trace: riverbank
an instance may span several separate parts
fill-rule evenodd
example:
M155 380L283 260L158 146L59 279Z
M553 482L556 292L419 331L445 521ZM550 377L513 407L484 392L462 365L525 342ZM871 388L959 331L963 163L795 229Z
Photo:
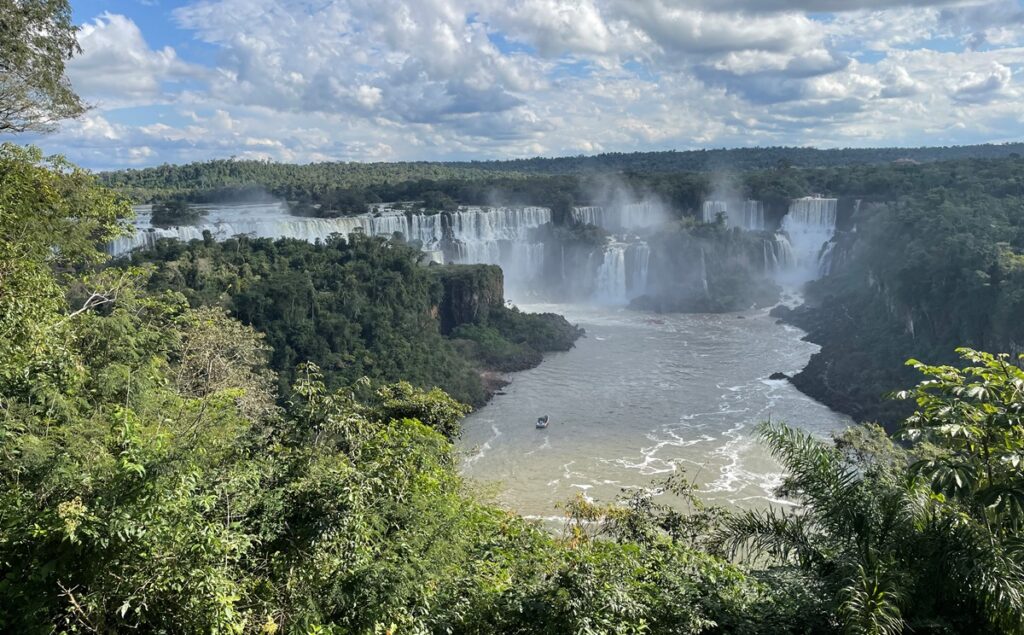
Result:
M811 398L849 416L858 423L877 422L891 432L911 413L911 404L888 398L888 394L914 384L918 377L903 363L913 355L904 336L894 331L891 321L882 309L873 306L868 299L854 306L833 296L826 302L812 301L793 308L779 305L770 314L783 323L806 331L804 340L819 346L803 369L790 377L792 385Z

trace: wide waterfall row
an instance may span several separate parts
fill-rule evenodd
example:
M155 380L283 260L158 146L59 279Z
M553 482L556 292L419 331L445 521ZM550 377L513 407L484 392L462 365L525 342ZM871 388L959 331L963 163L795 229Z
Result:
M781 229L786 235L791 246L794 260L793 266L796 279L808 280L819 277L823 272L823 262L827 263L828 246L834 237L838 210L838 200L833 198L806 197L792 201L788 212L782 221Z
M646 292L650 258L650 248L645 242L626 243L612 242L605 247L601 262L598 266L595 274L593 299L598 302L608 304L624 304Z
M502 207L490 208L468 207L449 213L454 240L481 241L518 240L525 238L528 230L538 227L551 221L551 212L549 208L535 207Z
M765 215L763 203L753 200L747 200L742 202L732 201L710 200L703 203L702 210L702 220L706 223L715 223L721 215L728 227L738 227L750 231L763 231L765 227Z
M109 246L109 251L116 256L138 248L153 246L160 238L172 238L187 241L201 238L206 230L218 241L242 234L258 238L293 238L312 242L325 239L332 234L349 235L358 231L377 236L390 236L399 231L410 239L419 239L427 246L437 245L441 236L441 219L437 216L416 218L412 223L402 212L390 211L375 215L368 214L341 218L308 218L291 216L283 204L266 204L229 205L209 207L207 215L196 225L165 228L153 228L150 223L150 208L144 205L136 210L136 230L135 235L119 239Z
M522 257L535 261L537 250L519 243L527 242L529 231L551 221L550 209L537 207L499 207L493 208L467 207L455 212L441 214L409 213L391 209L378 213L339 218L308 218L291 216L283 204L218 206L210 208L207 216L197 225L154 229L150 224L150 208L141 206L137 211L135 235L119 239L109 246L111 253L119 255L137 248L151 246L160 238L173 238L185 241L203 238L203 231L209 231L215 239L222 240L239 234L262 238L292 238L310 241L322 240L333 234L351 235L356 232L377 236L391 236L398 233L410 241L419 241L425 250L438 251L451 242L454 253L452 259L458 262L499 264Z
M595 225L613 233L631 230L650 229L665 223L668 219L668 215L662 205L652 202L641 202L618 205L602 206L574 207L572 211L572 218L575 223Z

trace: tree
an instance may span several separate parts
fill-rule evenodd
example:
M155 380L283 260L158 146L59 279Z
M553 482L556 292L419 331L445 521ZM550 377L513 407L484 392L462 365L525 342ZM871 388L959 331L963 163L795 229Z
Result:
M85 111L86 107L72 88L65 74L65 62L75 55L81 52L76 38L77 28L72 24L71 10L68 0L0 0L0 133L14 133L52 130L59 120L77 117Z
M191 206L186 201L170 201L153 205L150 221L154 227L169 227L187 225L195 225L208 214L208 210Z
M39 390L43 385L74 372L74 365L67 353L60 335L67 327L65 286L70 280L70 271L101 262L107 257L97 246L114 238L124 231L122 220L131 214L130 206L110 191L96 186L93 177L59 159L43 159L38 149L3 144L0 148L0 358L5 362L0 369L0 391L14 388ZM120 286L116 281L104 281L104 290L86 292L81 309L110 301Z
M833 597L833 610L846 632L876 635L901 633L907 630L931 632L1024 632L1021 613L1024 608L1024 576L1016 534L1003 534L976 505L934 493L915 460L915 453L954 451L960 442L948 448L915 448L909 452L895 445L878 426L855 426L829 444L783 424L764 424L760 435L789 473L778 493L800 504L798 511L785 512L775 508L743 512L726 520L722 536L734 552L767 557L777 565L798 567L821 581ZM950 411L944 432L964 425L962 412ZM926 381L915 390L930 407L934 382ZM912 418L907 426L918 426Z
M936 494L960 500L971 508L974 515L993 531L1005 537L1014 537L1024 524L1024 370L1011 362L1008 354L998 355L962 348L957 351L964 360L975 364L962 369L951 366L929 366L912 359L908 364L929 377L914 389L898 393L896 397L915 400L918 410L903 424L902 435L907 439L928 444L927 456L912 466L913 470L926 478Z
M458 209L458 203L444 192L433 190L422 193L422 203L424 208L429 211L454 211Z

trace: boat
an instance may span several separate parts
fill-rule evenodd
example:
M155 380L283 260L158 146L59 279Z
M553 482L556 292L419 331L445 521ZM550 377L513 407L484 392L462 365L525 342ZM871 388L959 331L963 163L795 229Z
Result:
M548 427L549 423L549 418L548 414L538 418L536 424L536 429L544 429Z

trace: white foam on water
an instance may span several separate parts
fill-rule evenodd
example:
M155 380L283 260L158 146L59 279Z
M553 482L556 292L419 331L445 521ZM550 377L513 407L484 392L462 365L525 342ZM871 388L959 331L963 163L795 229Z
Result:
M525 453L528 456L540 451L552 448L551 444L550 437L551 436L545 435L543 443L541 445L534 449Z
M492 424L491 428L493 432L493 436L482 444L476 454L468 458L464 462L465 465L471 465L475 463L485 456L488 451L492 449L491 441L496 441L502 434L497 425Z

